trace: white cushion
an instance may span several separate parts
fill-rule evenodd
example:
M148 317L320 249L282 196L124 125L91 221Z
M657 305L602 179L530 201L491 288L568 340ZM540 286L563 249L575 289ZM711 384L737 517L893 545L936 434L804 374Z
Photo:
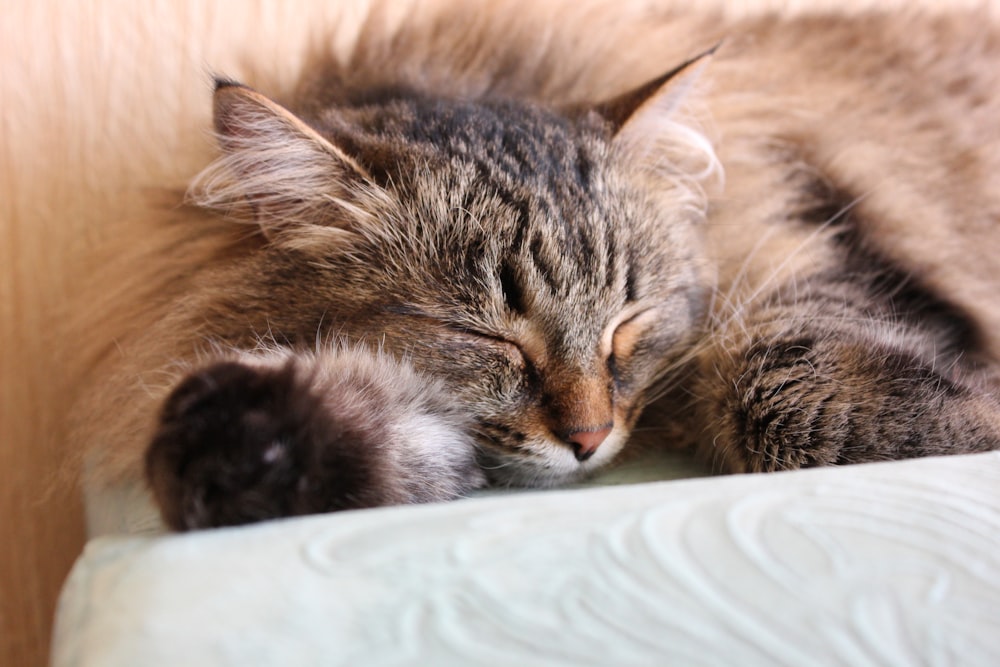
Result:
M778 474L722 477L476 498L448 504L346 512L187 535L101 538L91 542L73 570L61 598L54 643L54 667L220 665L602 665L1000 665L1000 452Z

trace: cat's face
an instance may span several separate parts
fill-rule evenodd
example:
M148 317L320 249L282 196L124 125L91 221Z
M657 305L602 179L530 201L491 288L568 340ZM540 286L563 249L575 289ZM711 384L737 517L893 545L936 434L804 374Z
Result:
M623 446L637 418L694 329L701 302L696 224L699 214L687 187L667 181L652 189L650 171L628 161L631 154L616 147L611 127L593 112L572 119L533 107L508 103L465 103L406 98L310 118L310 124L352 173L332 173L317 206L308 225L277 225L271 232L276 264L309 263L311 278L285 328L307 330L312 326L339 339L385 349L444 382L475 419L483 466L494 482L537 485L565 482L608 462ZM256 210L261 217L282 204L264 197ZM331 232L316 222L325 214L338 221Z

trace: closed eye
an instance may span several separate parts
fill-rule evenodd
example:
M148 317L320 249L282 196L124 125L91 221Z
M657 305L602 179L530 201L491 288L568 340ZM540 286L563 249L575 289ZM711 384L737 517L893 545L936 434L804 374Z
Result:
M463 330L461 333L469 337L477 339L503 352L513 364L523 367L528 367L529 363L529 359L519 344L504 337L472 330Z
M630 357L645 334L657 320L659 316L655 309L647 309L627 315L610 329L610 340L605 347L608 360L622 360Z

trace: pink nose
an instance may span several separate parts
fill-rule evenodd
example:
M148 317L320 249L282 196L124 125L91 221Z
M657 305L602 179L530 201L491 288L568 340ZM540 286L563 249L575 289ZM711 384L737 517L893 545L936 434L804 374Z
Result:
M611 432L613 428L612 426L605 426L600 428L575 431L571 432L565 436L565 440L573 446L574 454L578 461L583 462L589 459L606 439Z

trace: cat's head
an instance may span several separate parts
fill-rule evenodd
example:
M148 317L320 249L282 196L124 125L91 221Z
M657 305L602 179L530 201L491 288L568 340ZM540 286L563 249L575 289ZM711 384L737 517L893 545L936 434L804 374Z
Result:
M221 80L215 92L215 124L225 155L198 180L193 190L198 204L250 218L266 240L245 280L259 285L269 334L294 340L296 331L309 331L387 350L444 382L475 418L481 442L481 461L495 482L540 485L571 480L609 461L621 449L638 417L696 326L703 295L697 226L704 208L695 172L713 166L708 144L671 117L690 65L604 104L561 111L506 99L451 100L403 89L375 91L371 96L297 116L249 88Z

